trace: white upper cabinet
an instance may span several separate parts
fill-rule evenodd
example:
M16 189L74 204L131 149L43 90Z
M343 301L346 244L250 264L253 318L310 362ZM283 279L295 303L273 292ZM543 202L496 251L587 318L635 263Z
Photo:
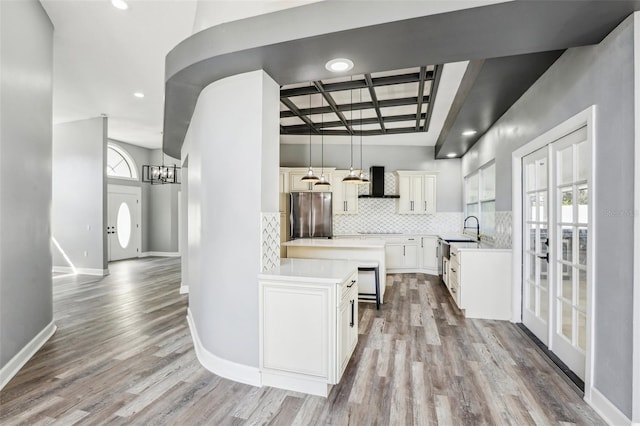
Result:
M307 175L308 168L295 168L287 169L281 168L281 173L285 170L287 170L288 176L288 192L299 192L303 191L324 192L332 192L332 186L315 186L313 181L311 183L300 180ZM332 174L333 168L324 168L324 174L326 179L333 184L332 179ZM315 175L319 177L321 173L321 168L314 168L313 170Z
M333 214L358 214L358 184L343 183L341 180L349 174L349 170L336 170L332 172L332 196Z
M417 171L397 171L398 191L400 197L398 201L398 214L436 214L436 176L432 173Z

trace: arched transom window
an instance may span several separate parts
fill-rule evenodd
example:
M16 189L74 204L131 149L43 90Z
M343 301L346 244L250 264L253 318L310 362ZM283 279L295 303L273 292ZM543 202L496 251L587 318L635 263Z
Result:
M133 160L127 152L118 146L112 144L108 144L107 149L107 176L111 177L129 179L137 180L138 179L136 166Z

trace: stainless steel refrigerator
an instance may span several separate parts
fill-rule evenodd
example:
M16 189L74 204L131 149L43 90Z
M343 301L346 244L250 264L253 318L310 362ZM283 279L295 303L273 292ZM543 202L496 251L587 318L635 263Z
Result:
M304 238L332 238L332 192L290 192L290 215L291 239Z

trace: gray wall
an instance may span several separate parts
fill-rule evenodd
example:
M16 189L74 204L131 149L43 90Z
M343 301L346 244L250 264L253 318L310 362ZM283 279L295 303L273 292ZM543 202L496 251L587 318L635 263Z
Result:
M434 160L434 147L409 146L373 145L369 146L365 144L362 149L363 167L367 172L371 165L385 166L385 172L392 172L398 170L421 170L438 172L437 185L437 212L458 212L462 211L461 159ZM307 138L307 144L280 144L280 167L307 167L309 163L309 147ZM324 154L324 165L331 167L335 167L339 169L349 169L350 161L350 146L327 144L331 137L325 137ZM319 170L321 162L320 142L314 139L312 141L312 164L315 170ZM358 143L354 140L353 154L354 158L354 168L360 167L360 148Z
M599 45L568 50L481 139L463 158L463 175L468 174L495 156L496 162L496 210L511 210L511 153L545 132L592 105L596 105L595 183L594 187L596 228L593 236L595 243L595 370L594 385L626 415L631 418L632 355L633 245L633 215L613 215L608 212L633 212L634 170L634 113L633 20L630 16Z
M153 185L141 182L142 176L142 166L150 164L162 164L161 149L153 150L115 140L110 139L109 142L125 150L132 158L136 164L138 176L138 181L134 181L112 178L107 178L108 184L141 187L141 216L142 220L141 229L141 252L178 252L178 193L181 185ZM175 164L180 165L179 161L165 155L164 160L166 164Z
M53 26L39 2L35 0L16 2L0 2L0 112L0 344L0 368L5 366L13 357L53 320L50 236L51 187L52 83Z
M107 270L106 201L107 197L105 171L106 167L107 117L89 119L55 125L53 129L53 165L52 180L53 192L52 215L52 233L64 251L76 267L98 270ZM64 264L56 266L68 266Z
M166 252L179 252L178 230L179 226L178 221L178 194L180 189L180 185L152 185L144 183L144 185L149 187L149 208L147 228L148 234L149 251ZM150 164L162 164L162 153L160 149L150 151ZM175 164L180 166L180 161L165 155L164 158L164 164L169 165Z

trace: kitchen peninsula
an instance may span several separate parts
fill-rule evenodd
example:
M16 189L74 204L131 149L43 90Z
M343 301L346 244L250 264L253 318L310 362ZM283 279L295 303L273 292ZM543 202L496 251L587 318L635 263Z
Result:
M385 247L386 241L376 239L297 239L283 243L286 248L287 258L328 259L345 259L354 261L361 267L366 266L377 265L378 269L380 298L382 304L384 299L386 276ZM372 273L366 272L359 272L359 293L375 294L375 284Z

